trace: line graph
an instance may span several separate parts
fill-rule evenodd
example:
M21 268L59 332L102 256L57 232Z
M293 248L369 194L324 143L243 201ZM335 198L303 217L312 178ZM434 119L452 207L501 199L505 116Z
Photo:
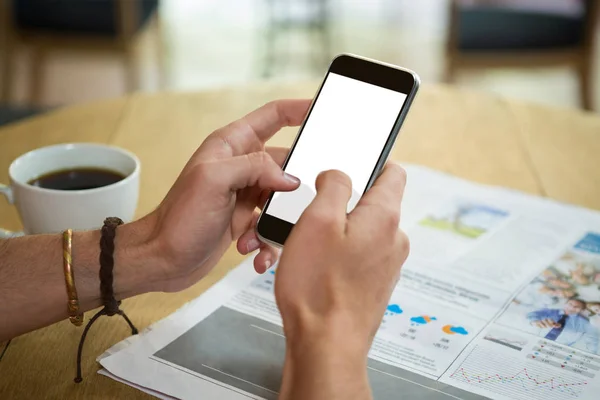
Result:
M467 384L512 398L528 400L533 399L545 400L554 399L558 400L577 399L588 384L588 380L572 377L566 373L562 373L533 364L525 362L522 358L511 358L501 355L482 346L476 346L466 359L450 374L450 379L463 382Z
M475 383L482 384L488 382L497 381L503 383L508 383L516 381L523 383L523 387L526 387L525 383L527 380L533 384L537 388L544 387L550 390L568 391L573 394L573 390L566 390L577 386L586 385L586 382L572 383L558 383L563 380L559 378L552 378L544 380L539 380L534 377L528 371L525 367L516 374L512 376L502 376L498 374L488 375L489 374L481 375L473 375L469 377L463 368L459 368L453 376L457 373L461 375L464 380L469 383Z

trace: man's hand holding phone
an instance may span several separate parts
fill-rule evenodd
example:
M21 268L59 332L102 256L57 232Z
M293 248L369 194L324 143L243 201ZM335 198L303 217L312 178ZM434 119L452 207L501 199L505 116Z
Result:
M345 399L370 397L366 366L367 354L409 250L409 242L405 234L399 230L400 209L406 178L404 170L396 164L388 164L371 189L363 196L354 210L347 215L346 208L352 190L350 178L338 171L330 171L320 174L316 181L317 196L302 215L287 240L276 275L275 294L282 315L287 343L287 351L281 395L282 399Z

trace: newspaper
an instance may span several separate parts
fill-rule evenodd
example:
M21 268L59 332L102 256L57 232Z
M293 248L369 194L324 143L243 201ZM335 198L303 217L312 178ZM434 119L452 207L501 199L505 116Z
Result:
M402 227L411 238L411 254L403 268L401 278L394 291L369 354L368 373L375 399L417 398L436 399L597 399L600 385L600 213L501 188L480 185L417 166L407 166L408 183L402 209ZM206 399L277 398L285 352L285 343L273 292L275 268L260 276L254 272L249 258L204 294L175 313L108 351L99 360L108 375L163 398Z

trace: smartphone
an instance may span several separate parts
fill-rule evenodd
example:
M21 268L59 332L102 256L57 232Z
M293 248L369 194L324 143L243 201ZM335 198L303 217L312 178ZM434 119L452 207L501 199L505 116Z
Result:
M283 246L290 232L304 210L316 196L315 181L319 173L326 170L336 169L345 173L351 178L353 190L347 209L348 213L355 207L361 197L372 185L384 166L419 86L419 77L410 70L344 53L333 60L291 148L283 167L285 171L299 178L301 182L299 188L291 192L276 192L271 195L262 211L256 227L258 238L264 242L278 247Z

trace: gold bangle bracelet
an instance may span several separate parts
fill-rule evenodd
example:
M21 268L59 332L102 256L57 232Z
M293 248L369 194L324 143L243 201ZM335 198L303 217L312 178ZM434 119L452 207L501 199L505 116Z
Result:
M83 322L83 314L79 310L79 304L72 265L72 236L73 234L72 229L68 229L63 232L63 264L68 300L68 313L70 322L76 326L81 326Z

